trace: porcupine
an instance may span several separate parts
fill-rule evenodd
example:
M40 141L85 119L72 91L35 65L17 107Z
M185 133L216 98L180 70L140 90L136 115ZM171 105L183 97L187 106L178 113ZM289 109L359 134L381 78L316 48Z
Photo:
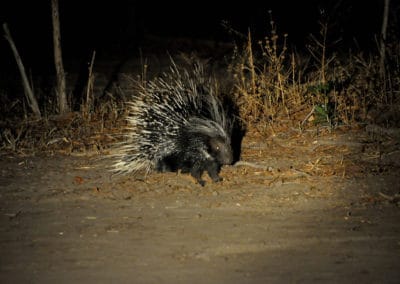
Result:
M132 98L127 104L128 110L125 140L117 146L116 161L113 166L113 172L123 174L144 170L146 174L152 171L162 172L179 170L183 173L190 173L201 186L205 185L202 175L206 171L213 181L217 182L223 180L219 175L221 167L232 163L233 159L231 140L232 121L228 116L222 105L221 101L217 96L217 91L213 79L209 76L205 76L203 65L196 63L193 69L189 70L180 68L172 61L170 69L161 76L149 81L145 85L141 83L136 83L137 89Z

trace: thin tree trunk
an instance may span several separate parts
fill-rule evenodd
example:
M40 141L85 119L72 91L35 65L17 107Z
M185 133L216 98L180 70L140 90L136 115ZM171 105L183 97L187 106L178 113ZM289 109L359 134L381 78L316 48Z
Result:
M4 23L3 26L4 31L6 40L9 42L17 63L22 78L22 82L24 90L24 91L28 104L32 110L36 117L41 118L41 113L38 104L28 80L22 60L20 56L12 38L10 32L6 23Z
M93 50L92 58L90 64L88 68L88 79L86 89L86 101L84 104L84 108L83 112L85 117L88 118L89 118L90 111L94 101L93 94L93 89L94 79L93 72L93 68L95 57L96 52L94 51Z
M56 72L57 87L56 92L58 98L59 110L61 114L68 112L69 110L66 93L66 85L65 74L63 66L62 58L61 43L60 28L59 13L59 9L58 0L51 0L52 14L53 33L54 53L54 57Z
M385 0L384 4L384 8L383 15L381 31L380 40L380 71L382 76L384 76L385 70L385 64L386 44L386 39L388 20L389 8L390 0Z

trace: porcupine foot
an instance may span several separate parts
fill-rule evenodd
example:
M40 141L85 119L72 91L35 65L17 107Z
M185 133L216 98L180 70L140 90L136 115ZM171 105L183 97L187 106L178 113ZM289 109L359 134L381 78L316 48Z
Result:
M207 169L207 171L209 175L214 182L219 182L223 180L222 177L219 176L220 168L221 168L218 164L214 163L212 163Z
M204 171L198 168L192 168L190 172L191 174L201 186L204 186L205 185L205 181L201 178L203 172Z
M208 163L205 165L201 166L197 165L193 166L190 172L191 174L201 186L205 186L205 181L201 179L201 177L204 171L207 171L208 174L213 181L214 182L219 182L223 180L219 175L219 172L221 167L219 164L215 163Z

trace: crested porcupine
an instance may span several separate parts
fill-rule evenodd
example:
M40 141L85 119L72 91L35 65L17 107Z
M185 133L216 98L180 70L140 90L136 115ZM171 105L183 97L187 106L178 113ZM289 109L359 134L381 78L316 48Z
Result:
M146 84L135 82L136 89L127 105L127 127L124 141L117 146L116 160L113 166L113 172L124 174L143 170L147 173L151 171L157 171L161 172L181 170L182 173L190 173L202 187L206 182L201 178L205 170L214 182L222 180L219 174L221 167L233 163L233 155L231 141L232 119L228 115L217 95L216 84L210 76L205 76L203 65L197 63L191 70L178 68L173 61L170 69L161 76L147 82Z

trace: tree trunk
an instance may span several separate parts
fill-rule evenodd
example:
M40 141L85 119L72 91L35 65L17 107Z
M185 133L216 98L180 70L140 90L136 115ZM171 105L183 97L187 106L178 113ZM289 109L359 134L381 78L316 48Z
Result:
M30 86L21 57L20 57L17 49L12 38L6 23L4 23L3 26L4 31L6 40L8 41L10 45L17 63L19 70L21 74L24 91L28 104L32 110L36 117L41 118L41 113L38 104L31 87Z
M62 58L61 43L60 29L59 14L59 9L58 0L51 0L52 15L53 33L54 53L54 57L56 72L56 77L57 83L56 94L58 99L59 109L60 114L63 114L69 111L66 93L66 85L65 74L63 66Z
M384 3L384 7L382 23L380 39L380 70L382 77L384 77L385 71L385 64L386 44L386 39L388 20L389 8L390 0L385 0Z

